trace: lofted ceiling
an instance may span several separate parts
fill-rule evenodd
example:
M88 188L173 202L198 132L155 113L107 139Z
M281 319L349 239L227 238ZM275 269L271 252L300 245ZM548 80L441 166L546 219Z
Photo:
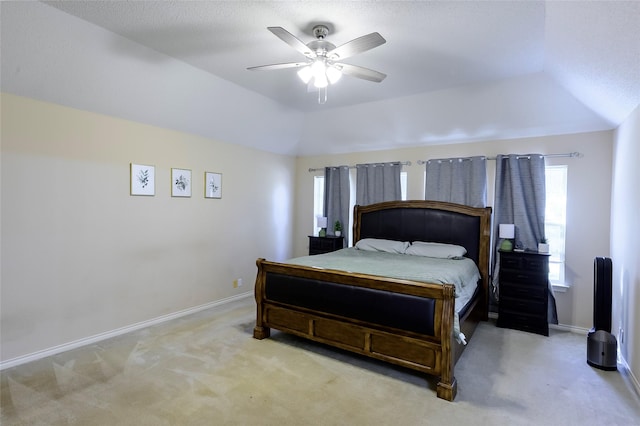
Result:
M289 112L297 130L286 145L281 137L261 141L265 150L301 155L381 149L413 145L473 141L612 129L622 122L640 102L640 1L336 1L58 1L42 3L118 35L107 47L109 55L147 62L158 68L165 66L160 58L175 59L255 94L255 99L265 98ZM328 102L322 106L296 75L296 70L248 71L246 67L302 60L303 56L267 30L268 26L281 26L306 43L313 40L312 29L315 24L325 24L331 29L327 40L336 45L375 31L384 37L387 43L343 61L385 73L388 77L380 84L345 76L328 90ZM127 40L150 49L160 55L143 55L121 40ZM9 73L8 87L15 72L3 66L3 73Z

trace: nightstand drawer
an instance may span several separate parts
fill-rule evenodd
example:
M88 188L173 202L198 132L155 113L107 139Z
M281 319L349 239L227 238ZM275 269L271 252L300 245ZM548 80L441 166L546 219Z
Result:
M548 336L549 332L548 324L545 316L544 320L538 316L523 314L525 313L500 313L497 323L497 327L502 327L516 329L524 331L531 332Z
M309 236L309 255L313 255L326 253L341 249L343 248L343 242L344 238L342 236L340 237L331 236L323 237Z
M544 274L537 273L524 271L503 270L501 266L500 279L501 282L514 282L531 286L547 286L548 275Z
M323 237L325 238L312 238L310 241L310 248L317 250L334 250L336 246L336 240L329 238Z
M532 300L515 298L508 297L503 294L500 297L500 302L508 305L509 306L501 311L501 315L505 314L515 316L522 314L529 314L536 315L536 319L547 313L547 304L541 299L536 299Z
M546 257L534 256L536 257L527 257L523 259L524 261L523 269L525 270L539 272L544 274L548 274L548 258Z
M535 273L548 274L548 260L546 256L534 255L510 256L505 256L504 253L501 257L501 269L513 269L521 271L530 271Z
M536 287L523 285L519 283L517 284L506 282L500 282L500 300L503 296L510 298L517 298L527 300L546 300L546 288L541 286Z
M500 263L501 270L502 269L514 269L518 270L522 269L522 258L520 257L514 257L508 256L504 254L501 254Z

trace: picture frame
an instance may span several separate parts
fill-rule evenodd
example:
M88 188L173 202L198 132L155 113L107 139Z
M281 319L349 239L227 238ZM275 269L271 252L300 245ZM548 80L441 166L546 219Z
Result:
M155 196L155 166L130 163L130 195L143 196Z
M222 174L214 172L204 172L204 190L205 192L204 197L207 198L217 199L221 199L222 181Z
M192 187L191 170L187 169L173 168L171 170L171 197L191 197Z

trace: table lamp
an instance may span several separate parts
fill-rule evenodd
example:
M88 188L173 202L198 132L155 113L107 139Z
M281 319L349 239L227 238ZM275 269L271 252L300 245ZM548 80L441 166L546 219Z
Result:
M318 236L323 237L327 236L326 235L327 219L327 217L317 216L316 219L316 225L319 229L320 228Z
M503 239L503 240L500 246L500 250L505 251L513 251L513 243L511 240L515 238L515 224L499 224L499 238Z

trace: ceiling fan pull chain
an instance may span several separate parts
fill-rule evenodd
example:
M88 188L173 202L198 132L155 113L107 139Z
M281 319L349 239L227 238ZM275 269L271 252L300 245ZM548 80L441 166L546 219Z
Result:
M324 86L326 87L320 88L318 90L318 103L321 104L325 104L327 100L327 92L328 86Z

